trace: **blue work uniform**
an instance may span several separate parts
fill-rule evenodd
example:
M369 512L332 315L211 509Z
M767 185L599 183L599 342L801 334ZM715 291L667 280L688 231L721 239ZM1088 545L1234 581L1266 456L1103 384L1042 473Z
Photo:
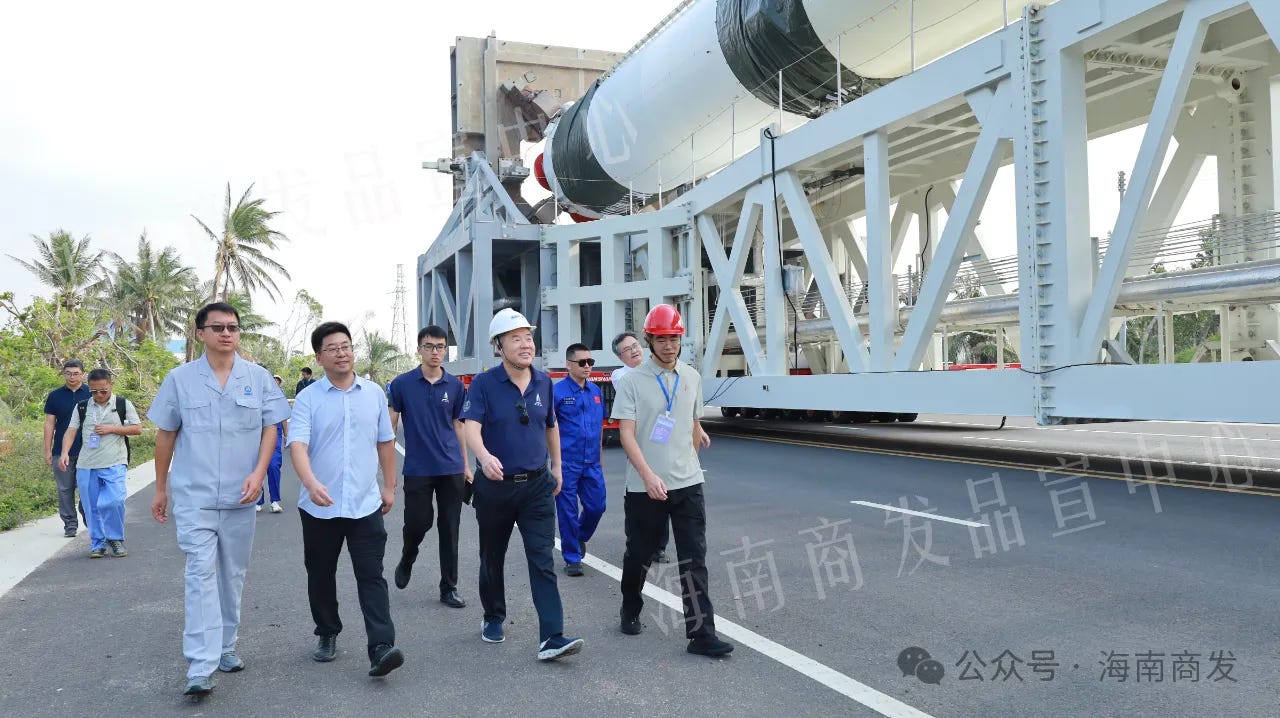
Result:
M604 413L603 395L599 388L589 380L580 386L569 376L554 384L554 409L559 429L563 478L561 492L556 498L562 555L567 564L580 563L584 555L582 547L592 537L605 511L606 492L601 460L601 448Z
M285 429L284 422L276 423L277 435L275 447L272 456L268 465L266 482L268 490L264 490L257 503L260 507L266 500L269 492L271 502L279 502L281 498L280 488L282 471L284 440Z
M503 464L504 480L491 480L478 467L475 474L473 503L479 528L480 558L479 592L486 622L504 622L506 617L504 570L505 555L513 528L519 526L527 559L532 597L539 617L540 642L563 634L563 612L553 560L556 509L554 497L555 481L547 469L548 455L545 431L556 427L550 376L531 367L531 379L523 394L511 381L503 364L476 376L469 388L461 419L480 423L483 446Z
M289 418L289 405L269 371L236 355L226 386L221 387L206 356L169 371L147 415L162 430L177 432L168 489L171 496L178 543L186 555L184 653L189 663L188 678L207 677L217 668L221 654L235 650L240 616L240 599L252 547L256 515L251 504L239 504L242 485L256 467L263 430Z

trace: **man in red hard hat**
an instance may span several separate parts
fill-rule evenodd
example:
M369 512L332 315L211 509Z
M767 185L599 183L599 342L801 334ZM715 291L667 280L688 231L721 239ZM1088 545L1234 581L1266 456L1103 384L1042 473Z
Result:
M678 363L684 328L679 312L672 305L660 304L651 309L644 322L644 336L652 357L625 375L618 384L611 416L620 422L620 437L629 461L624 504L626 544L621 585L623 600L620 616L622 632L631 636L641 633L642 591L649 566L669 520L674 533L680 572L688 652L719 658L735 648L715 635L713 610L709 598L706 564L706 519L702 472L696 452L711 443L699 425L703 407L700 375L690 365Z

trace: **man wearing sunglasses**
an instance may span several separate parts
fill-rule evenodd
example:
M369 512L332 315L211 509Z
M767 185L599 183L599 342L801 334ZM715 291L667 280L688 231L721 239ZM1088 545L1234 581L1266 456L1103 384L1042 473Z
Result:
M398 376L391 382L388 393L392 429L397 430L402 417L404 422L404 491L405 499L402 554L393 577L398 589L406 589L422 542L433 525L433 495L436 503L441 578L439 585L441 602L453 608L463 608L466 604L457 592L458 570L458 538L464 491L474 478L467 464L460 417L465 397L463 382L443 369L448 347L447 333L441 326L430 325L418 333L418 349L421 365Z
M277 424L289 418L290 406L269 372L238 355L241 333L239 313L232 305L219 302L202 307L195 316L196 337L205 345L202 357L174 369L166 376L147 414L158 427L155 450L155 494L151 507L153 518L162 523L168 521L171 489L178 544L186 556L184 654L189 662L186 695L201 696L213 690L212 671L237 672L246 667L236 652L242 590L252 548L256 514L251 508L258 500L276 442Z
M593 535L605 510L606 499L605 486L601 461L604 409L602 392L589 378L595 363L586 344L576 343L566 348L567 376L554 385L554 406L560 436L563 471L563 484L556 500L562 554L567 576L584 576L581 562L586 553L586 543Z
M527 560L532 597L539 617L539 660L553 660L581 652L585 641L563 635L563 611L553 559L556 511L554 496L561 490L561 449L552 402L552 384L548 375L532 367L534 352L533 327L521 313L509 308L496 313L490 324L489 336L501 358L501 364L474 377L462 411L468 447L475 454L483 477L476 476L473 499L479 530L480 554L479 593L484 610L481 639L488 643L503 643L506 612L504 574L505 557L513 527L520 529Z

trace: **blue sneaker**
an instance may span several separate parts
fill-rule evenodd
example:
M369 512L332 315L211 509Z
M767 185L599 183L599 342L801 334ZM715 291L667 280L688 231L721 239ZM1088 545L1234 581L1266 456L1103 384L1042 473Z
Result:
M236 653L232 652L223 653L220 657L218 670L227 673L232 673L244 670L245 665L242 659L240 659Z
M483 641L489 643L499 643L504 642L505 638L502 623L498 621L482 621L482 632L481 636Z
M561 635L556 635L542 642L537 657L541 661L550 661L579 653L585 645L585 641L581 638L567 638Z
M213 683L210 676L190 677L183 695L200 697L209 694L213 689Z

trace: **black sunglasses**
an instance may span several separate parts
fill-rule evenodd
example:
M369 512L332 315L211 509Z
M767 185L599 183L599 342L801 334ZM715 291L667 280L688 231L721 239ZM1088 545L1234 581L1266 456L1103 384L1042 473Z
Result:
M522 425L528 425L530 422L530 418L528 414L525 402L522 396L516 403L516 408L519 412L519 420Z
M595 366L596 362L595 358L586 358L588 359L573 360L569 360L569 363L576 364L580 367L591 367Z

